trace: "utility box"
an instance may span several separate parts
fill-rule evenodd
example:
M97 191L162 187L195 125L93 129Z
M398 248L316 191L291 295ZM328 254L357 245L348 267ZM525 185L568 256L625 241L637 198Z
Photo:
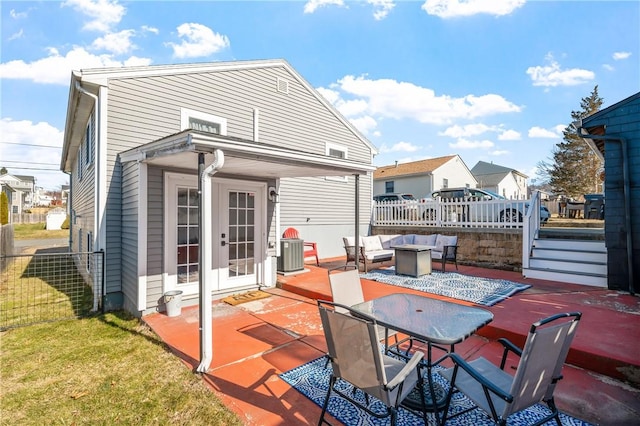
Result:
M303 253L304 247L302 239L282 239L280 242L280 257L278 257L277 268L278 272L282 272L285 273L299 271L304 269L304 260Z

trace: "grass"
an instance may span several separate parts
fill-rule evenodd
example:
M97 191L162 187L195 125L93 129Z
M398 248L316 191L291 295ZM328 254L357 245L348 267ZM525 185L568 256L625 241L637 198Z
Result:
M221 403L200 378L189 371L178 358L171 354L164 343L144 324L127 314L118 312L82 319L55 322L14 329L1 333L0 366L1 379L0 396L2 414L0 425L82 424L103 425L125 424L148 425L168 424L181 425L204 424L227 425L242 425L241 420Z
M64 318L71 318L87 315L93 306L93 297L91 288L85 281L78 271L72 257L66 253L57 251L53 249L37 250L29 248L20 255L12 259L0 273L0 330L16 326Z
M14 224L14 240L39 239L46 239L69 238L69 229L55 230L45 230L45 223L34 223L32 224Z

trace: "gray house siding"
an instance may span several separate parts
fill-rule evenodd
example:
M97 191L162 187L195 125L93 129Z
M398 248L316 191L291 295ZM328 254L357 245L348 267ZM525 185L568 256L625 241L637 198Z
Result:
M130 311L137 311L137 302L138 290L137 286L138 272L138 238L137 234L138 224L138 202L140 195L138 183L139 179L139 168L138 164L131 162L123 166L122 205L122 244L121 258L122 290L125 308Z
M164 189L163 182L163 173L162 169L155 167L148 167L147 190L147 282L146 309L158 306L163 294L163 287L162 274L164 269L163 246L164 248L163 228L164 224L163 220L164 200L163 193Z
M631 230L627 229L626 217L624 207L624 184L622 143L606 139L604 147L605 167L605 238L608 254L608 287L612 289L619 289L629 291L629 269L627 263L627 233L631 231L633 248L632 259L637 292L637 283L640 276L640 93L626 100L612 106L583 120L584 127L591 128L598 126L606 126L606 137L613 138L620 137L626 140L628 159L631 219Z
M71 201L71 220L73 221L71 225L72 251L86 251L92 247L88 247L88 239L89 233L95 238L94 220L95 216L94 198L95 194L95 126L92 126L91 138L90 141L92 148L90 151L91 155L88 161L86 155L86 140L80 146L73 167L73 172L71 178L72 186L74 190L73 197ZM95 116L91 113L90 120Z
M117 154L121 152L180 131L181 107L221 117L227 119L227 135L249 139L254 139L254 108L259 110L259 141L295 149L325 154L327 142L346 147L349 160L370 162L371 156L370 149L283 67L121 79L109 80L107 167L108 194L107 271L118 271L123 259L136 251L135 243L120 233L125 225L128 233L136 223L126 224L120 222L120 212L125 201L120 191L124 188ZM281 223L283 227L299 223L299 211L313 212L311 225L353 224L353 212L347 202L353 198L353 177L349 177L349 183L326 181L322 178L306 179L294 185L283 180L280 191ZM162 293L162 217L158 216L149 221L148 284L147 307L155 306ZM162 178L150 167L149 184L149 212L162 213ZM107 291L118 291L121 282L127 298L135 296L132 286L137 286L137 277L123 269L122 275L108 274ZM362 223L368 223L371 194L370 177L362 176L361 184ZM288 93L277 92L277 78L288 81ZM268 232L273 237L277 231L273 221ZM328 207L316 212L318 205ZM298 200L294 204L287 200Z

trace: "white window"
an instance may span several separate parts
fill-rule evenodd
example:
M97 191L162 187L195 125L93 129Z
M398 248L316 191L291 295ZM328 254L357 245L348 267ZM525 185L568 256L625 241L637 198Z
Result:
M348 151L346 147L339 145L331 143L326 143L325 148L325 154L331 157L343 159L348 159ZM325 180L331 180L343 182L348 182L348 176L327 176Z
M77 153L77 178L79 181L82 180L83 157L83 145L81 145Z
M210 114L185 108L181 108L181 130L192 129L215 134L226 135L227 133L227 119Z
M85 155L85 165L90 165L93 161L93 154L92 150L93 146L93 134L94 130L93 119L93 113L89 118L85 133L84 144L85 147L84 151Z

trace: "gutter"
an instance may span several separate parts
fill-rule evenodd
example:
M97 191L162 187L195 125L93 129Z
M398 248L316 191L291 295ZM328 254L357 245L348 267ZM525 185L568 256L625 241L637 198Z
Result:
M628 287L631 295L635 295L634 280L633 253L633 239L631 213L630 190L629 161L628 161L627 140L619 136L593 135L589 134L587 130L582 127L582 120L572 124L576 131L578 136L583 139L595 139L620 143L622 152L623 184L624 203L627 253L628 277Z
M213 345L212 336L212 296L211 291L212 279L211 275L212 267L212 205L210 197L212 192L211 187L211 178L224 164L224 154L222 150L217 149L213 152L214 160L208 167L204 167L205 153L198 153L198 165L199 181L198 185L199 203L199 277L199 319L200 363L195 370L200 373L207 373L213 357L212 349Z

